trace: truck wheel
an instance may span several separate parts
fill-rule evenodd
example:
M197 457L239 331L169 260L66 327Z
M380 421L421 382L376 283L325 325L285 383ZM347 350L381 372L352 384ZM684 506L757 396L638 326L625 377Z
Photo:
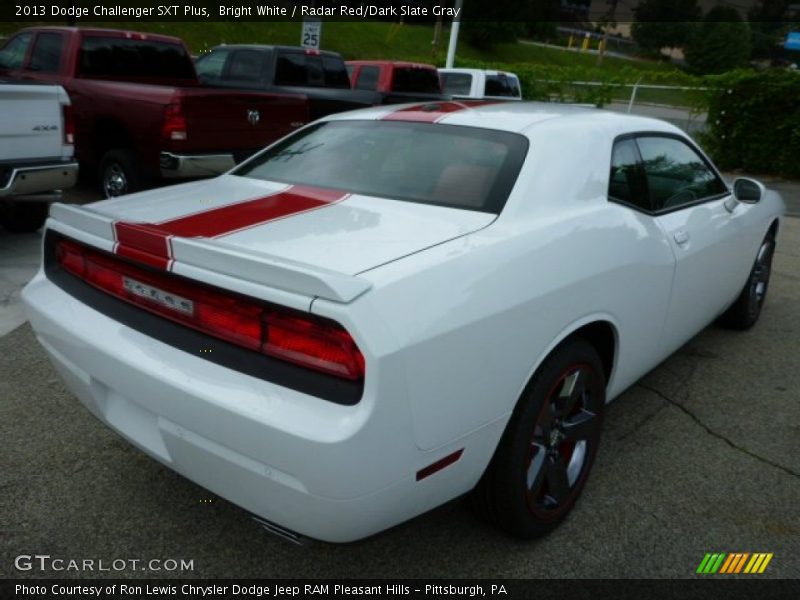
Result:
M34 232L42 227L47 218L49 210L49 203L43 202L31 202L27 203L12 203L5 206L0 211L0 224L8 231L14 233L29 233Z
M139 190L142 184L137 158L131 150L125 149L115 149L107 152L101 160L99 171L101 191L106 199L120 196Z

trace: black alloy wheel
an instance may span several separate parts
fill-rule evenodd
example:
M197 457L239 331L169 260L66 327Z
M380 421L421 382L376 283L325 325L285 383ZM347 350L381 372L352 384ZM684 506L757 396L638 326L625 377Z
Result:
M588 341L573 337L556 348L537 370L518 403L490 463L471 496L472 506L481 517L517 537L525 539L547 535L570 513L587 480L600 444L606 387L603 365L595 349Z

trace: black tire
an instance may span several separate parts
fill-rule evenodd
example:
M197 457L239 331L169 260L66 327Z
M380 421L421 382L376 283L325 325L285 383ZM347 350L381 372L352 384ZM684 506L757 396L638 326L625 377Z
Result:
M605 400L605 379L601 361L594 347L583 339L573 338L560 345L542 364L526 388L513 413L489 466L471 495L472 505L479 516L516 537L527 539L543 536L552 531L570 512L586 482L599 446Z
M49 208L50 204L46 202L23 202L19 203L10 203L4 206L0 210L0 224L8 231L14 233L30 233L39 230L44 224L48 216Z
M105 153L100 163L99 170L99 176L100 190L105 198L112 198L137 191L142 188L142 179L138 161L133 151L129 149L114 149Z
M770 231L764 239L760 247L746 284L733 304L717 321L721 326L737 330L746 330L750 328L757 322L766 299L775 247L775 241L774 234Z

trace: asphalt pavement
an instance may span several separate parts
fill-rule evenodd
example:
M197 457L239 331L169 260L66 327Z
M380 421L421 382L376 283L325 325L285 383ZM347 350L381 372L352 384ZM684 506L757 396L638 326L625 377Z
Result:
M800 219L788 219L780 235L768 300L758 325L744 333L709 327L609 406L601 450L584 493L570 518L548 538L526 543L516 541L474 519L462 501L456 501L368 540L340 546L314 542L298 547L263 531L239 508L211 494L145 456L98 422L67 392L25 323L0 339L0 577L302 577L325 578L360 577L536 578L543 577L692 577L706 552L767 552L775 554L763 577L800 577L800 368ZM70 560L192 560L192 570L167 572L128 567L120 571L18 570L14 564L16 556L35 554ZM16 258L0 263L2 277L15 260L34 263L36 236L13 238L0 231L0 253L16 247Z

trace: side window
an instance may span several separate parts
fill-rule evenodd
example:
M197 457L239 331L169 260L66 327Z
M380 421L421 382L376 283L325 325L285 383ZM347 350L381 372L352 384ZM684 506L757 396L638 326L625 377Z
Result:
M339 88L346 89L350 88L350 79L344 63L341 58L329 56L323 56L321 61L323 70L325 87Z
M64 42L62 34L58 33L39 33L34 44L28 67L29 70L45 73L55 73L59 71Z
M281 52L278 56L276 67L275 85L302 86L307 84L307 72L305 56L301 54L293 53L285 53Z
M440 77L442 84L443 90L445 94L454 95L469 96L471 92L472 82L473 75L466 73L440 73Z
M721 195L728 191L726 185L711 169L699 154L685 142L671 137L643 136L638 138L638 145L642 159L653 210L657 211L672 209L693 203L697 201Z
M203 55L197 59L195 66L198 77L204 81L213 80L217 80L221 78L225 63L229 54L229 50L215 50L208 54Z
M379 67L375 66L362 66L360 70L356 85L356 89L367 90L377 90L379 74Z
M646 211L651 210L644 173L639 157L638 149L634 140L629 138L616 143L613 148L608 197L612 200L628 204Z
M250 50L239 50L234 52L229 66L228 77L231 79L241 81L256 82L262 79L264 63L264 54L258 51Z
M29 44L33 36L33 33L23 33L12 38L0 51L0 68L10 70L16 70L21 69L26 53Z

